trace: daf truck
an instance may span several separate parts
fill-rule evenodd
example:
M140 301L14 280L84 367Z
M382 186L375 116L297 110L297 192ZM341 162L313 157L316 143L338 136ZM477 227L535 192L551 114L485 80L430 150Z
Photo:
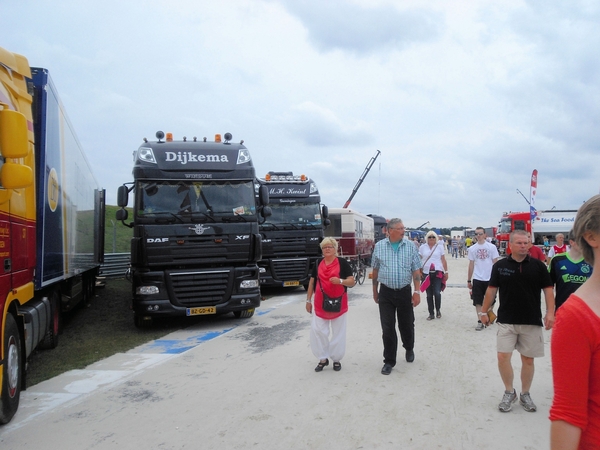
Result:
M31 68L25 57L0 48L0 344L0 425L9 422L18 409L21 391L26 388L26 360L35 348L56 348L61 328L62 314L82 301L88 301L92 297L104 247L104 190L99 187L47 70L40 68Z
M250 153L242 141L233 143L231 133L216 134L214 141L198 138L175 140L171 134L158 131L156 141L145 140L134 153L133 181L119 187L117 195L118 206L117 219L134 230L131 245L131 264L128 277L132 283L131 307L135 325L139 327L149 326L156 319L174 316L214 315L233 312L236 317L250 318L261 303L258 262L262 257L262 244L258 222L270 214L267 187L255 187L255 171ZM128 212L125 208L129 203L129 194L133 194L133 220L127 224Z
M324 230L329 224L327 206L321 205L320 195L316 183L305 175L295 175L291 172L277 172L271 171L258 180L259 185L264 186L268 189L270 207L273 214L262 222L259 227L263 244L263 257L259 262L260 278L261 286L281 286L285 287L308 286L312 266L321 255L320 244L324 235Z

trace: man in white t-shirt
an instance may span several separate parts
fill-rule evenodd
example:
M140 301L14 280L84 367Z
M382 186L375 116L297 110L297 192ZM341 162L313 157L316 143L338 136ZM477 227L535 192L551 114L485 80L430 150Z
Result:
M490 278L493 265L500 258L496 246L487 241L484 227L477 227L475 234L477 242L468 249L468 257L469 261L468 272L468 287L471 292L472 301L476 309L478 321L476 331L484 330L484 326L480 319L480 313L482 313L482 306L485 294Z

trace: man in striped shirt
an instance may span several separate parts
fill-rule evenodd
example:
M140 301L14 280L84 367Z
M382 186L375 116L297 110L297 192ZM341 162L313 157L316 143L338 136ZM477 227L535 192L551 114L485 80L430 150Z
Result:
M398 326L403 346L406 351L405 357L407 362L414 362L414 309L420 302L420 273L421 264L418 250L408 239L404 238L405 228L401 219L395 218L388 221L388 238L380 241L376 244L372 257L372 267L373 297L379 308L382 330L384 365L381 372L385 375L389 375L396 362L398 339L396 331L396 315L398 319ZM414 286L414 292L411 292L411 280Z

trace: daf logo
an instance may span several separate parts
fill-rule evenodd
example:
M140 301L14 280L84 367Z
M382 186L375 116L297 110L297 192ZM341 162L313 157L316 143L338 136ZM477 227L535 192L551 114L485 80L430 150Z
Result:
M147 238L147 242L150 243L157 243L168 242L169 240L169 238L167 237L163 238Z
M202 235L204 232L205 231L210 229L210 227L204 227L203 224L196 224L195 227L188 227L188 229L195 231L196 234L198 235Z
M236 240L242 240L249 239L249 235L237 235L236 238Z

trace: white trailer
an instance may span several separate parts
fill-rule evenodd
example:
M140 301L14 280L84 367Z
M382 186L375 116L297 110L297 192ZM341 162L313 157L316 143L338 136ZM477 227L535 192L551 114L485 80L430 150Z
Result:
M573 226L577 210L549 210L539 211L538 209L536 218L532 223L532 231L535 245L539 245L543 244L544 236L548 238L551 243L556 240L555 239L556 234L563 233L566 239Z

